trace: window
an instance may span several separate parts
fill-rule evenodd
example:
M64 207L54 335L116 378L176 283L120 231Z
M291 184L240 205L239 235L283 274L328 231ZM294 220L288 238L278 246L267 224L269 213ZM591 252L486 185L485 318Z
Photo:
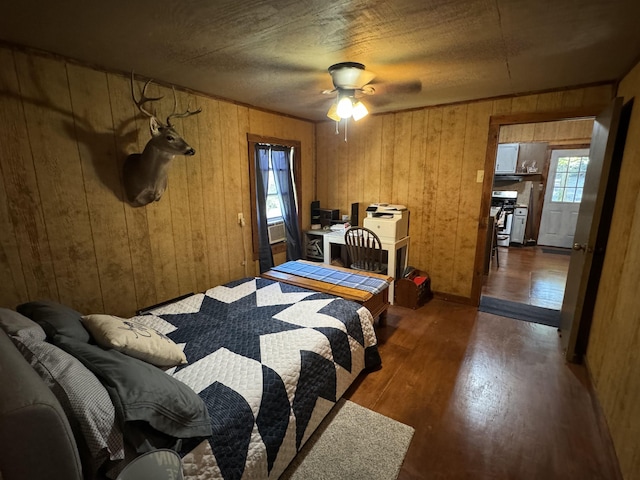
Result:
M293 169L291 173L295 187L293 194L297 204L300 198L301 172L301 143L297 141L279 139L248 134L248 144L251 204L252 237L254 260L259 260L259 251L258 216L256 210L256 193L255 189L256 179L256 145L269 145L280 148L289 147L289 162ZM281 209L280 197L275 180L270 157L269 162L269 172L267 190L267 222L271 224L283 220L284 214ZM285 243L279 243L272 246L272 252L286 251L287 247ZM300 209L297 208L298 226L300 223Z
M271 155L269 158L269 170L268 187L266 204L267 210L267 219L270 224L277 221L281 221L283 217L279 193L277 187L274 176ZM289 146L290 150L289 154L290 160L294 155L294 148Z
M554 179L552 198L551 201L558 203L581 203L586 172L589 160L589 156L575 156L573 157L559 157Z

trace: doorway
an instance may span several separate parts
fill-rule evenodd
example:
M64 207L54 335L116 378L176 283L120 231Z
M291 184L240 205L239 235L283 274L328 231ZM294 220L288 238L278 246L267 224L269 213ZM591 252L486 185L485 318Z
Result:
M564 297L560 313L560 331L566 359L571 362L579 361L586 350L592 313L606 248L626 136L630 122L633 100L623 105L623 98L616 97L596 115L593 125L588 172L585 179L583 196L576 226L574 243L572 247ZM525 123L521 116L491 118L485 168L493 169L501 125ZM474 280L473 291L482 311L480 271L477 267ZM482 248L490 243L479 242L476 257L476 267L480 265ZM490 189L494 177L485 175L484 194ZM479 237L487 235L490 218L479 229ZM490 211L484 197L481 212L485 215ZM571 118L570 114L561 118Z
M522 310L527 317L540 318L544 324L559 326L561 310L569 265L572 240L576 225L547 211L554 196L557 204L571 203L569 210L577 210L576 191L579 182L583 157L588 157L588 147L593 129L593 117L573 119L501 125L498 130L498 142L520 143L524 151L537 152L537 160L527 160L518 170L508 177L495 174L492 189L519 190L518 203L528 211L524 238L521 242L512 242L507 246L499 246L493 256L487 273L483 278L480 299L481 310L488 311L485 306L490 305L500 311L510 312ZM548 241L548 236L561 226L564 243ZM571 165L571 177L567 183L569 165L573 154L579 159L575 176L576 165ZM572 202L562 202L564 192L554 187L556 183L567 191L567 200L573 192Z

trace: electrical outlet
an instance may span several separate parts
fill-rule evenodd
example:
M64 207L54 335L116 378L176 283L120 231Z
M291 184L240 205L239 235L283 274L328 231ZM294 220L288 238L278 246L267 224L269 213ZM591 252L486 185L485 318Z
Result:
M484 170L477 170L476 182L478 183L482 183L484 179Z

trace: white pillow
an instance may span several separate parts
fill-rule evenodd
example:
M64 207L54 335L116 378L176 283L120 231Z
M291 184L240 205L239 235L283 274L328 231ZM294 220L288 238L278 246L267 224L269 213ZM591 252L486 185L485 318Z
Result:
M81 317L84 325L99 345L106 348L112 348L130 356L160 367L169 367L187 363L186 356L180 347L170 339L153 328L132 320L104 314L94 314Z

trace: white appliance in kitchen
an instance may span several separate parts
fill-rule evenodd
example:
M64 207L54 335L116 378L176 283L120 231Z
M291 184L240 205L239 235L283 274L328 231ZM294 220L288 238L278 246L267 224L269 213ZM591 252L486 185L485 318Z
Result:
M518 191L504 191L498 190L492 192L490 215L495 218L495 223L497 231L497 242L498 246L510 246L514 212L518 195Z
M525 232L527 219L528 209L526 206L515 206L513 214L513 220L510 235L510 243L524 244L525 240Z

